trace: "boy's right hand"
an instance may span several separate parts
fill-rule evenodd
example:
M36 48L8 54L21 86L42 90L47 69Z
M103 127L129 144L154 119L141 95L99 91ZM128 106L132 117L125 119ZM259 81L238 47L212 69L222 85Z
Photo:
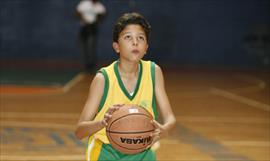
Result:
M109 119L112 117L113 112L117 111L118 109L124 105L125 104L115 104L117 105L112 105L114 106L110 107L109 108L105 114L103 120L102 119L102 124L105 126L109 125L108 124Z

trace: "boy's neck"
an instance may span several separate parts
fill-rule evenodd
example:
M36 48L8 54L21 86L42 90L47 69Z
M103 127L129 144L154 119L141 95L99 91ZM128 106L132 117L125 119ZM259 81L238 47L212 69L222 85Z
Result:
M137 76L139 72L139 64L137 63L133 64L135 63L124 63L119 61L118 68L119 71L121 75L128 76L135 76L133 75Z

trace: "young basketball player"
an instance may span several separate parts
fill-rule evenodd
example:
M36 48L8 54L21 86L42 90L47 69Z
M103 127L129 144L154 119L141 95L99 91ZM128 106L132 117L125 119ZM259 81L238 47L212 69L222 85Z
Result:
M87 160L94 161L111 160L124 161L128 160L131 161L155 161L156 157L152 149L150 148L140 153L132 155L124 154L114 149L109 143L105 130L108 121L111 117L112 113L120 108L124 104L136 104L141 106L148 110L157 119L157 113L156 104L158 105L163 121L162 125L156 121L152 121L156 129L153 135L153 143L166 136L169 131L174 125L176 121L173 113L165 90L163 76L161 68L153 62L141 60L147 51L150 30L150 26L146 19L141 15L137 13L126 13L119 18L116 22L113 31L113 42L112 46L115 51L119 55L119 59L108 66L100 69L92 81L90 88L89 95L79 120L75 134L80 139L85 137L89 137L89 141L87 151Z

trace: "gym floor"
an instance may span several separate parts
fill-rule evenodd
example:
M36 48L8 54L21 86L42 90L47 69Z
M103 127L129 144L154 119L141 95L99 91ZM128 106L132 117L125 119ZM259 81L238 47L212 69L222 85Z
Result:
M266 161L270 161L270 92L269 73L261 71L233 70L185 70L172 69L164 71L166 87L173 110L177 118L177 125L166 139L160 140L160 146L157 150L157 156L159 161ZM30 87L24 87L1 85L1 129L0 133L1 139L1 161L22 160L30 160L34 161L49 160L61 161L66 160L85 160L85 156L86 140L79 141L75 138L74 133L75 126L86 99L90 83L93 75L84 73L80 73L64 85L49 87L42 91L39 87L35 87L31 86L32 90L29 90Z

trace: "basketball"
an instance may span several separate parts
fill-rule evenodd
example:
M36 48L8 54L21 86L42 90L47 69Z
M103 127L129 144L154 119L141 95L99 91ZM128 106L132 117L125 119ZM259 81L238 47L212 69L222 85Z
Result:
M151 122L153 118L151 114L145 109L136 105L124 105L112 114L112 116L107 125L106 132L108 138L112 146L117 150L125 154L135 154L144 151L148 145L152 144L152 139L151 134L155 129Z

